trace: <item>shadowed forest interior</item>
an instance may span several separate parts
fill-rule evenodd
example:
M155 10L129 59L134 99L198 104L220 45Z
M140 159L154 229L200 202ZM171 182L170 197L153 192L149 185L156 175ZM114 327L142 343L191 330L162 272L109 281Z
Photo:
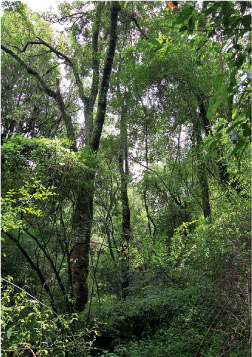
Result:
M251 213L250 166L251 104L251 2L247 1L86 1L58 2L58 9L39 14L20 1L2 1L2 38L1 42L2 88L2 140L1 145L2 179L2 334L2 357L31 356L184 357L246 357L250 355L251 279L250 252Z

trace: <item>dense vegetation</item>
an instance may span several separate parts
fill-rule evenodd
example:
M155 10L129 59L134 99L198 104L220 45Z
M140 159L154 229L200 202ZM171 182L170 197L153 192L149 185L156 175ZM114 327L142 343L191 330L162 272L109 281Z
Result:
M2 356L88 356L133 357L248 356L250 352L249 324L251 315L250 220L250 163L251 99L249 70L251 2L234 2L116 2L61 2L56 13L36 14L20 1L4 1L2 25Z

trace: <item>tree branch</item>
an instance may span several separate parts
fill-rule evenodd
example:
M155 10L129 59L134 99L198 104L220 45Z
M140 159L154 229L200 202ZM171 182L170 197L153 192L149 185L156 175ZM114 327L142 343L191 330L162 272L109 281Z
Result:
M98 100L98 105L93 134L90 141L90 147L93 152L96 152L98 149L101 135L105 117L107 102L107 92L108 94L110 76L112 71L112 67L114 58L117 39L117 28L118 14L120 10L120 6L119 2L115 1L111 3L110 37L109 48L105 62L103 74Z
M40 281L42 285L45 289L50 298L52 307L54 312L57 313L56 305L55 304L53 295L40 269L33 261L26 251L16 239L9 233L8 232L4 232L5 236L6 235L14 242L25 257L27 261L35 272L38 274Z
M143 31L137 21L133 13L130 17L136 25L141 34L144 38L148 40L149 38Z
M72 68L76 83L78 88L79 94L80 97L84 105L85 104L86 105L88 101L88 97L84 94L84 88L80 77L77 69L72 60L67 56L61 52L57 50L49 44L44 41L40 38L39 37L37 38L41 41L36 43L41 44L49 48L51 51L52 52L56 54L58 58L61 58L65 60L68 65Z
M92 65L93 73L91 89L90 97L91 105L94 105L95 100L97 96L98 91L99 77L99 69L98 48L98 41L99 33L100 29L101 15L103 4L101 1L97 6L96 16L93 28L92 43Z
M2 50L13 57L27 72L29 74L33 75L38 81L47 95L53 98L56 102L63 118L66 127L68 139L70 140L70 147L72 150L77 152L77 148L76 143L74 130L72 122L70 116L67 114L64 102L61 95L59 91L54 91L50 88L49 87L39 74L38 72L33 69L28 65L18 56L12 51L2 44L1 45Z
M38 246L44 254L44 255L47 259L55 275L56 279L57 280L63 296L66 302L66 306L69 313L70 312L72 311L72 307L71 307L67 298L67 293L65 289L64 285L55 264L52 259L49 253L47 252L45 247L40 243L39 239L32 234L27 230L24 227L24 232L27 234L36 242Z
M229 299L228 299L221 308L213 320L208 329L206 333L202 339L202 340L195 354L194 353L194 357L197 357L198 356L202 345L205 339L212 328L215 322L219 316L221 314L228 303L229 301Z
M85 136L84 141L86 146L88 146L91 137L93 132L93 109L97 96L98 92L99 80L99 66L98 45L98 41L100 29L101 17L102 10L103 6L103 2L98 2L97 5L96 14L92 29L92 72L93 70L92 76L92 80L90 93L89 97L86 101L84 110L85 118Z

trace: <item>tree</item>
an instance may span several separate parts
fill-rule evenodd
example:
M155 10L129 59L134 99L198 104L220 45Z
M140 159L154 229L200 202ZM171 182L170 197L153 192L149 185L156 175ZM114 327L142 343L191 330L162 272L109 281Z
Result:
M203 4L192 2L73 2L59 3L59 13L34 14L21 2L4 2L2 54L3 81L2 204L3 309L4 313L4 353L64 355L111 354L130 356L153 355L189 356L210 355L246 355L248 351L250 298L249 236L250 156L247 143L250 131L248 103L249 3L209 2ZM50 305L51 314L45 316L41 310ZM34 297L39 304L32 308L29 299ZM10 287L24 291L16 295ZM13 286L8 275L14 276Z
M212 82L213 88L213 93L207 106L205 117L211 122L215 121L220 123L218 131L225 129L229 134L233 129L240 133L232 154L238 157L238 163L249 142L250 132L250 119L251 113L249 83L247 74L248 72L248 59L251 51L250 44L250 16L251 4L248 2L221 2L204 2L201 10L189 4L184 6L180 13L175 17L174 24L179 25L180 31L188 31L189 33L200 32L199 37L194 35L191 41L191 46L197 48L197 55L196 60L201 66L205 56L204 52L209 45L212 44L212 49L219 58L219 68ZM213 138L209 137L207 141L215 143L218 148L218 138ZM224 122L220 121L220 117L224 117Z
M72 249L70 255L72 262L72 270L73 292L76 303L76 308L78 311L82 310L86 303L88 298L88 286L87 282L88 274L90 237L93 213L93 186L95 171L95 156L98 149L106 111L106 104L110 78L116 46L118 13L120 9L119 2L113 2L110 6L110 20L109 39L106 57L104 61L103 72L99 81L99 62L98 49L99 27L101 19L101 10L104 3L97 3L96 5L92 39L92 59L93 79L90 97L84 96L84 90L76 64L67 56L45 40L36 35L36 29L32 34L31 38L27 41L22 49L17 48L17 53L8 47L9 43L4 40L1 46L4 52L11 56L14 59L26 70L28 74L34 77L44 92L56 102L66 127L67 136L70 142L70 147L73 151L77 151L76 136L72 120L69 114L59 87L56 82L54 91L49 86L40 73L27 63L24 57L30 47L37 46L41 46L45 48L57 58L63 60L71 67L79 93L80 99L84 102L87 133L86 140L86 151L90 153L89 169L82 169L78 178L79 186L77 189L72 221L73 228L72 237ZM93 116L94 104L98 95L97 109L93 129L90 121ZM17 11L19 15L24 13L25 7L22 5ZM31 22L27 21L30 27Z

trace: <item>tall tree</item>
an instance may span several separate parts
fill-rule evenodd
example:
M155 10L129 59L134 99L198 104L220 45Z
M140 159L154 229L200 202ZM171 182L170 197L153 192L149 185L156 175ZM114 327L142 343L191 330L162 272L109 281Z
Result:
M128 156L127 123L127 101L123 99L121 106L120 131L120 143L119 160L118 158L119 165L120 179L121 191L122 213L122 248L121 255L122 253L121 280L121 287L123 299L127 295L126 290L129 285L129 253L131 236L130 213L128 194L129 170ZM123 95L127 98L127 92Z
M55 89L51 89L50 85L46 82L39 70L35 69L33 65L28 62L25 56L30 48L35 46L44 47L57 58L64 61L72 70L79 93L79 97L83 101L85 106L86 134L85 138L86 145L85 150L89 153L90 159L88 163L88 167L81 169L79 174L77 191L75 193L75 200L73 209L72 228L72 249L70 254L72 275L73 291L73 295L76 301L76 309L79 311L83 309L88 299L88 281L90 240L93 214L93 202L95 169L96 165L95 157L98 150L106 111L107 101L107 96L114 57L116 47L118 14L120 10L120 6L118 2L111 2L109 11L110 17L109 38L107 46L107 53L103 65L103 71L99 78L99 68L98 41L100 32L99 28L103 3L94 3L95 11L92 30L92 64L93 76L92 85L89 98L84 94L84 90L80 74L76 62L59 50L54 45L34 34L30 34L31 38L27 40L23 47L14 49L8 41L8 39L4 40L1 46L2 50L18 62L27 72L31 76L35 78L43 91L56 102L59 111L64 121L71 150L77 151L76 135L71 117L68 111L58 82L55 83ZM94 124L92 122L95 101L98 96L97 107ZM25 11L23 6L17 10L23 17L26 16ZM27 25L32 26L29 20Z

